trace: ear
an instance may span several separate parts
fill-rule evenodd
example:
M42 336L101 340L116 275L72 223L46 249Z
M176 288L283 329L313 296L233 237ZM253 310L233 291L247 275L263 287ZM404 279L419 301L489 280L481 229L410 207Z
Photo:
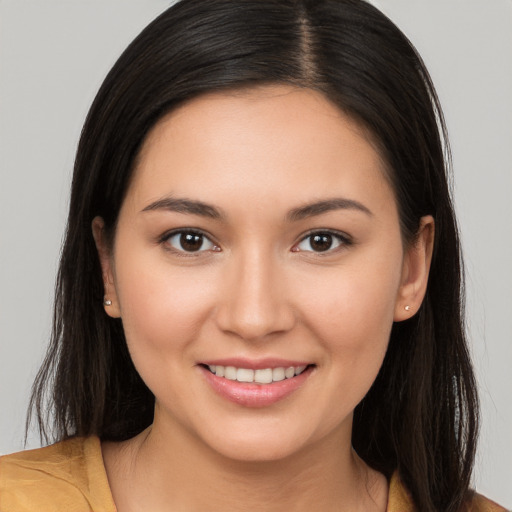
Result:
M426 292L432 256L434 242L435 224L433 217L429 215L421 218L419 230L416 239L406 251L404 257L400 287L398 291L395 307L394 321L402 321L411 317L417 312L420 307Z
M92 220L92 230L101 266L104 286L104 307L107 314L113 318L120 318L121 316L115 284L115 277L112 252L107 240L104 220L98 216Z

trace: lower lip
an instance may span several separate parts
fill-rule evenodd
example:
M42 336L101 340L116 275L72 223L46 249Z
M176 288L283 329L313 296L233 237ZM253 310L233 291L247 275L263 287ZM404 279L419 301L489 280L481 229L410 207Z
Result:
M287 397L302 386L311 374L313 367L307 367L301 374L291 378L268 384L243 383L217 376L204 367L199 366L209 384L217 394L230 401L243 406L256 408L269 406Z

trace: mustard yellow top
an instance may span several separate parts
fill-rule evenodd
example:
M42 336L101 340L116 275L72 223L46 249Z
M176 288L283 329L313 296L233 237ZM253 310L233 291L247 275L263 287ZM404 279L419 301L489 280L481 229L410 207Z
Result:
M100 440L96 437L70 439L44 448L21 452L0 457L0 512L116 512L116 507L111 494L103 461ZM390 482L387 512L414 512L415 509L405 488L395 473ZM470 510L476 512L506 512L505 509L487 499L477 495L473 501Z

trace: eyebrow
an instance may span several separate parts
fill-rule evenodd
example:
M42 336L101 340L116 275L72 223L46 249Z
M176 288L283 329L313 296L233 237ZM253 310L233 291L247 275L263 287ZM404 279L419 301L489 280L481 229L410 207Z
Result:
M370 216L374 215L368 208L358 201L344 198L332 198L325 200L309 203L300 207L290 210L285 217L288 222L294 222L336 210L354 210L362 212ZM142 212L162 210L188 214L192 214L217 220L225 219L225 215L217 208L201 201L181 198L166 197L153 202L144 208Z
M142 211L143 212L159 210L166 210L181 213L197 215L218 220L224 218L224 216L221 211L214 207L201 201L178 198L166 197L154 202L145 207Z
M292 222L301 220L309 217L316 216L329 212L337 210L354 210L362 212L369 216L373 216L372 211L358 201L344 198L334 198L310 203L292 210L287 214L286 219Z

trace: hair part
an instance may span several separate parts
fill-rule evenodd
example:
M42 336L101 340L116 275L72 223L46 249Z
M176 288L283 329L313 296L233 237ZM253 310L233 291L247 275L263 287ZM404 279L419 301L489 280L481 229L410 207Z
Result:
M370 391L354 411L353 446L365 462L389 477L397 469L419 510L456 512L467 497L475 452L478 424L478 405L475 382L464 333L462 260L447 176L450 167L449 148L442 111L427 70L411 43L381 12L362 0L182 0L160 15L125 50L104 81L87 116L76 156L67 228L56 285L53 330L47 355L34 384L31 402L44 441L97 434L103 440L125 440L137 434L153 422L154 397L134 368L124 337L122 321L108 317L102 308L103 286L101 270L91 228L92 219L99 214L105 221L107 235L113 240L117 218L141 148L150 130L162 117L181 104L204 93L279 83L318 90L370 133L385 161L398 205L402 234L406 243L413 243L423 215L432 215L436 223L434 249L427 293L419 312L409 320L394 324L385 361Z

